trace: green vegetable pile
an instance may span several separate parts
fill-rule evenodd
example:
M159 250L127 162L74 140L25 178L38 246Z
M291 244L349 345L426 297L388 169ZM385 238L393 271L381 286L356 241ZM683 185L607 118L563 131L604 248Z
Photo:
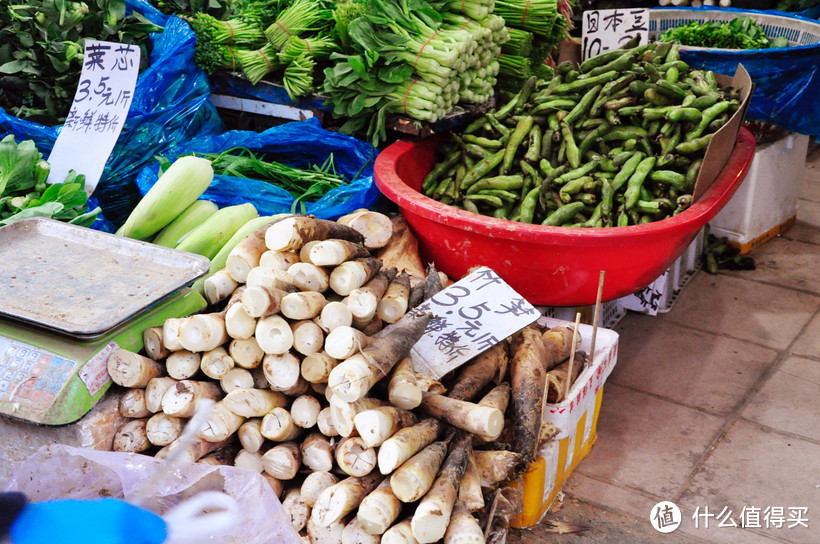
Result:
M368 137L375 145L386 137L385 122L388 114L400 114L422 121L435 122L451 111L459 103L481 104L493 96L501 44L507 40L507 31L501 18L492 14L477 21L455 11L452 2L427 2L423 0L367 0L365 12L345 26L352 50L331 55L336 64L325 70L324 93L334 107L334 116L349 119L341 130L351 134L366 129ZM464 2L465 10L479 9L487 1Z
M691 69L679 58L676 44L654 43L637 47L634 41L630 48L608 52L584 61L576 71L569 62L559 65L552 79L539 81L533 76L512 100L469 125L461 135L454 134L442 148L443 156L425 179L421 189L425 195L472 212L515 221L553 226L599 227L635 225L664 219L685 210L692 201L692 194L705 151L714 133L726 123L739 105L737 90L719 87L712 72Z
M740 16L729 22L715 21L709 21L701 23L695 21L686 25L669 29L658 37L658 41L665 42L672 42L677 44L709 48L732 49L760 49L780 47L788 47L789 43L787 38L779 37L772 40L768 38L763 28L758 25L752 17L746 16Z
M229 149L221 153L194 153L193 155L210 160L215 174L265 181L285 189L296 199L293 205L294 214L304 202L315 202L331 190L351 182L345 177L336 173L332 152L322 165L315 165L305 168L292 167L278 162L265 160L264 154L254 152L246 148L238 147ZM161 171L166 170L172 163L166 158L160 158Z
M83 226L91 226L100 211L99 207L87 213L82 213L85 209L88 196L85 190L85 176L76 174L72 169L64 182L48 185L46 181L50 171L50 167L36 147L33 141L27 140L17 144L13 135L7 135L0 143L0 227L19 220L34 217L44 217L64 221Z
M82 67L84 42L85 38L123 43L140 46L143 69L148 63L149 33L163 31L136 12L127 15L124 0L88 0L84 2L60 0L29 0L17 3L3 2L0 6L0 107L16 116L47 125L61 124L67 115L77 87Z

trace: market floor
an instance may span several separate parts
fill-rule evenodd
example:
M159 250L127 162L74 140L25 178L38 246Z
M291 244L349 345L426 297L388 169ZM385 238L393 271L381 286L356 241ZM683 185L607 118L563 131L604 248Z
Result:
M757 267L754 271L721 272L715 276L699 271L668 313L653 317L630 312L615 328L620 335L618 362L606 384L597 428L599 440L565 485L563 499L535 529L511 532L508 541L515 544L551 542L582 543L820 543L820 272L820 147L810 150L795 227L751 252ZM650 514L659 501L672 501L682 510L682 522L676 531L663 535L650 525ZM561 535L555 521L584 526L586 531Z

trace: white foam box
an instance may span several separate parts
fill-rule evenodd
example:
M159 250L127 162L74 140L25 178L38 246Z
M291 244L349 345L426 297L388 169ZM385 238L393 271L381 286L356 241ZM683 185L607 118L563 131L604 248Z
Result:
M747 176L732 198L710 223L711 233L718 237L727 237L730 243L740 248L741 253L746 253L789 228L795 220L800 189L804 176L805 163L810 136L791 133L785 137L775 142L758 146Z
M535 526L549 509L566 481L581 461L588 455L597 439L597 422L603 398L604 383L617 362L619 335L614 330L598 327L595 352L592 362L579 376L571 388L567 400L556 404L547 404L543 419L559 428L559 432L555 438L542 445L525 474L518 480L508 484L520 488L523 499L522 511L512 522L512 526L518 528ZM579 330L581 337L581 349L590 352L593 326L581 324ZM563 320L543 317L537 323L551 327L569 323Z

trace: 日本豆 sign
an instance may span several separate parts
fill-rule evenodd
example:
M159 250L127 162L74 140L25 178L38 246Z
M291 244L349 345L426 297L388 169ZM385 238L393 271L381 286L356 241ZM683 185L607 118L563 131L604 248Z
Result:
M640 44L648 44L649 20L649 9L610 9L608 10L592 10L584 11L582 15L582 61L610 50L622 48L627 42L636 36L640 36Z
M86 190L90 192L95 188L102 174L106 162L118 139L132 102L140 63L140 50L136 46L111 42L85 40L83 67L74 100L48 160L51 166L48 183L61 183L71 169L86 176Z
M490 268L482 267L456 283L441 291L419 306L417 310L431 313L432 317L424 334L411 350L411 357L416 371L436 379L441 377L519 330L536 321L541 315L533 306L507 284Z

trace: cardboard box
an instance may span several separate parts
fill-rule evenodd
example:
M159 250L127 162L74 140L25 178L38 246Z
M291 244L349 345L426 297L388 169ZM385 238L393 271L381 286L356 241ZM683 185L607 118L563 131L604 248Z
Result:
M568 478L584 457L588 455L597 438L596 426L603 395L603 385L616 364L618 348L618 334L614 331L599 327L597 333L595 355L591 365L582 372L571 388L568 399L562 403L546 405L544 420L559 428L558 436L541 446L536 457L523 477L509 485L518 487L523 497L522 513L512 521L512 526L518 528L530 527L538 523L549 509ZM579 331L582 337L581 349L589 351L593 327L581 324ZM537 323L554 327L567 321L543 317Z

